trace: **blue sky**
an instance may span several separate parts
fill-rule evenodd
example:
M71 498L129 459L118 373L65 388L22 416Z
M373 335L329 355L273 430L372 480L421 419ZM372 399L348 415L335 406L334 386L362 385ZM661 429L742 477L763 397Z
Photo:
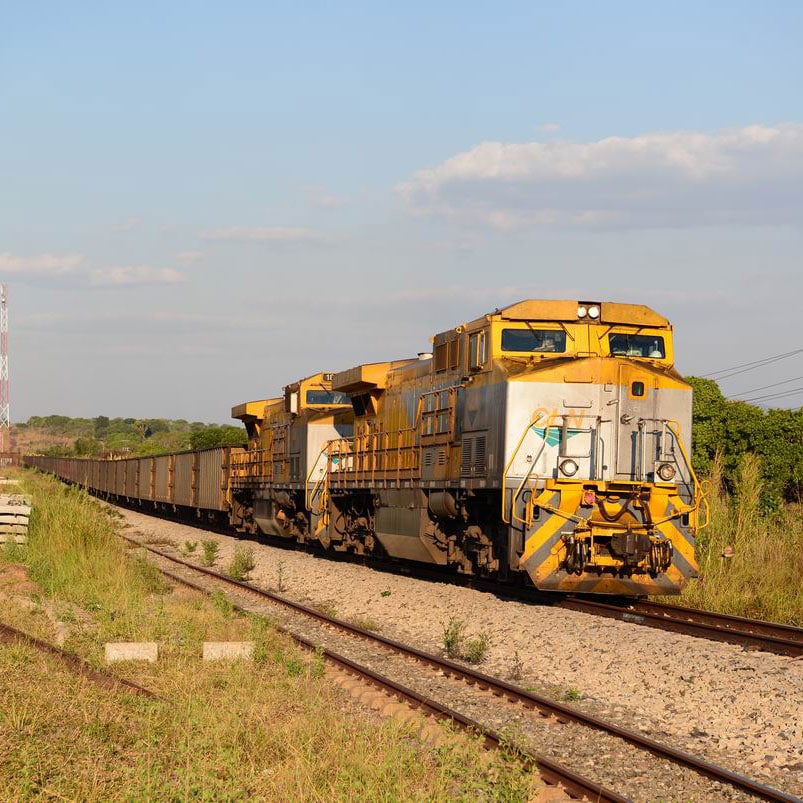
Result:
M668 315L677 326L678 367L699 374L803 346L803 325L791 299L803 297L801 214L803 210L803 4L791 1L762 3L538 3L344 4L252 3L210 4L0 3L0 278L9 285L12 329L12 419L52 412L79 415L165 416L224 421L233 403L272 394L304 374L424 350L430 335L520 297L574 297L643 301ZM728 381L731 394L803 374L800 355ZM799 405L802 395L777 402Z

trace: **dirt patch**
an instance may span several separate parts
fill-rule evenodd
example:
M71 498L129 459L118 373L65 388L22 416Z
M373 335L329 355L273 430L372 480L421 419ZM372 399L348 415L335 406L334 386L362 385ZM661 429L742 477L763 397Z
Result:
M28 572L28 568L23 564L18 563L0 564L0 594L8 595L21 596L36 594L41 594L42 590L40 586L30 579Z

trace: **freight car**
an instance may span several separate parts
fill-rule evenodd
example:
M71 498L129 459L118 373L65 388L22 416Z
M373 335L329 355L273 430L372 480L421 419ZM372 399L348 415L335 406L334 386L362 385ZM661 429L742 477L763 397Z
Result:
M411 359L360 365L342 372L320 373L286 386L283 397L241 404L231 411L249 433L247 450L221 450L202 467L190 453L152 458L152 466L121 469L113 464L137 461L69 461L60 465L38 457L28 461L103 495L205 516L225 515L238 530L319 543L324 549L378 555L445 566L458 572L502 578L527 577L541 590L633 595L678 593L695 571L694 540L708 506L689 460L692 390L673 367L672 326L648 307L607 302L525 300L433 336L433 351ZM211 471L218 491L212 507L205 507L195 489Z
M39 456L27 456L23 458L23 464L51 473L68 482L86 488L98 497L140 508L146 513L188 515L207 523L228 524L230 507L229 479L232 456L244 449L227 446L153 456L111 459L93 459Z

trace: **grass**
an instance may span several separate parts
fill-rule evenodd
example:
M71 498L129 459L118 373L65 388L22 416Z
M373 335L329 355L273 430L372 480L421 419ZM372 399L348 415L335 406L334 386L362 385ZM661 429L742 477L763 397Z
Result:
M327 678L322 654L304 652L260 618L238 614L222 594L209 599L181 586L165 588L147 565L127 556L114 536L114 523L92 499L38 475L28 480L38 511L27 550L13 555L25 560L38 585L22 580L17 565L0 565L3 620L52 640L48 610L71 611L67 648L95 661L102 653L102 643L115 628L124 629L126 638L160 641L160 661L154 665L122 664L114 670L158 692L166 701L150 700L103 689L68 671L50 657L15 644L0 645L0 800L64 799L93 801L132 800L527 800L534 795L538 781L507 756L483 751L479 739L451 739L437 749L424 746L406 723L382 719L353 705ZM255 641L253 662L201 663L201 642L214 639ZM42 605L22 604L35 595Z
M24 561L29 568L31 579L41 587L45 595L70 603L97 614L109 638L125 639L138 630L144 613L143 602L148 595L164 590L161 574L140 556L127 559L123 543L115 536L116 520L83 491L63 485L43 475L26 473L24 477L24 489L32 496L33 506Z
M309 606L320 613L331 618L338 618L338 610L334 601L330 600L323 601L314 601L309 603Z
M715 460L710 482L711 525L699 533L697 544L697 557L700 568L700 578L690 582L680 598L665 598L670 602L677 602L697 608L799 625L803 625L803 505L788 504L776 512L763 512L760 505L762 488L760 458L748 454L742 459L735 494L731 496L723 491L721 461Z
M351 624L362 629L373 632L381 632L382 626L379 621L369 616L356 616L349 620Z

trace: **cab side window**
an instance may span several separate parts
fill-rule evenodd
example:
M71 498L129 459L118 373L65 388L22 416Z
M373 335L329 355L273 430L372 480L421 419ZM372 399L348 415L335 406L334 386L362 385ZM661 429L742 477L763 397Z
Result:
M470 370L475 371L479 370L484 366L487 361L487 337L485 329L469 335L469 366Z

